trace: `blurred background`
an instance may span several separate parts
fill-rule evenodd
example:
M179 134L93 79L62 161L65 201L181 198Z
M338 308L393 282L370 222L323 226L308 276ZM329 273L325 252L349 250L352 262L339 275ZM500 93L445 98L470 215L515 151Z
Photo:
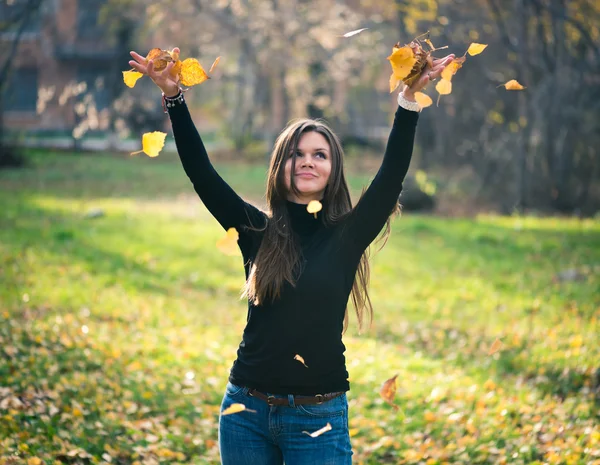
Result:
M406 43L429 30L435 47L449 46L433 55L463 54L472 41L490 45L480 56L470 57L454 79L453 93L422 112L414 161L402 201L408 209L436 209L439 213L460 214L484 210L594 216L600 207L600 3L595 0L256 0L174 0L159 2L144 0L0 0L0 167L23 163L18 147L42 147L76 151L95 150L126 151L138 150L142 132L171 129L160 107L160 93L146 77L132 90L124 85L121 72L128 69L129 49L145 55L151 48L180 46L183 58L196 57L207 70L217 56L223 56L211 79L186 94L196 122L214 157L266 165L273 139L291 118L306 116L325 118L343 139L349 162L360 170L377 166L385 145L395 104L387 83L392 70L386 59L396 42ZM528 88L523 91L508 91L498 86L513 78ZM362 27L369 30L345 39L342 34ZM432 87L426 91L436 102L437 94ZM173 150L172 138L166 148Z

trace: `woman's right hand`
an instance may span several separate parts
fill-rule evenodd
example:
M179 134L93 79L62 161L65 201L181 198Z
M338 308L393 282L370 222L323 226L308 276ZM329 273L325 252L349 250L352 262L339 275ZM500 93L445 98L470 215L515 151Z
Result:
M158 86L167 97L174 97L179 93L180 89L178 81L174 77L169 74L174 65L174 62L169 62L164 70L160 71L154 70L154 65L152 60L147 61L146 58L133 51L129 52L134 59L129 61L129 65L137 71L150 77L154 83ZM172 51L177 54L181 51L176 47Z

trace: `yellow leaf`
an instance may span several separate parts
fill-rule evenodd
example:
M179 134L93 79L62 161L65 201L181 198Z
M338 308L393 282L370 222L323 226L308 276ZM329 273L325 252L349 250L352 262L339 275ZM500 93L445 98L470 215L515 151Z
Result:
M307 369L308 367L304 360L300 355L296 354L294 357L294 360L296 360L303 364Z
M449 81L451 81L453 75L455 75L457 71L461 68L463 64L466 60L466 57L460 57L455 59L445 67L441 74L442 79Z
M397 79L401 80L408 76L413 68L417 60L411 47L407 45L403 47L395 46L391 55L387 57L391 64L393 73Z
M522 86L518 81L513 79L497 87L504 86L505 86L506 90L522 90L526 88L527 87Z
M141 151L132 152L131 155L143 152L150 157L157 157L164 146L165 140L167 134L159 131L152 132L143 134L142 141L142 147L143 147Z
M239 251L237 244L239 238L239 234L235 228L229 228L227 231L225 236L217 241L216 245L218 249L222 252L227 255L238 255Z
M488 355L492 355L497 352L502 348L502 341L498 338L497 337L490 347L488 353Z
M131 88L132 88L136 85L137 80L144 76L143 75L143 74L137 71L133 70L128 70L130 71L123 71L123 80L126 85Z
M437 84L436 87L436 91L441 95L447 95L451 93L452 89L452 82L445 79L441 79Z
M44 463L40 458L36 457L32 457L27 460L27 465L41 465Z
M467 51L468 55L474 56L479 54L483 52L487 46L487 44L471 43Z
M182 84L188 87L199 84L205 81L209 78L197 59L193 58L186 58L182 63L180 75L181 81Z
M213 74L212 73L214 69L218 64L220 61L221 57L219 55L214 61L209 70L209 74Z
M390 86L390 93L394 92L402 81L402 79L397 78L395 74L391 74L389 82Z
M220 414L223 415L228 415L238 413L244 411L246 411L256 413L256 411L251 409L245 408L247 407L243 404L239 403L233 403L226 409Z
M308 431L303 431L303 433L307 434L313 438L315 438L328 431L332 430L331 424L329 423L328 422L325 426L318 430L312 433L306 432Z
M153 48L146 57L147 61L153 60L153 66L155 71L160 71L164 70L167 66L169 62L173 62L174 60L170 52L159 48Z
M315 218L317 218L317 212L321 211L322 209L322 203L316 200L313 200L309 202L307 206L307 210L309 213L313 213Z
M380 394L382 398L396 409L399 408L393 402L396 392L396 380L399 375L395 375L395 376L385 381L380 390Z
M427 95L421 92L416 92L414 95L416 102L422 107L420 108L425 108L429 106L433 103L432 99Z
M426 411L424 415L425 420L428 422L434 422L436 419L437 418L435 414L429 411Z

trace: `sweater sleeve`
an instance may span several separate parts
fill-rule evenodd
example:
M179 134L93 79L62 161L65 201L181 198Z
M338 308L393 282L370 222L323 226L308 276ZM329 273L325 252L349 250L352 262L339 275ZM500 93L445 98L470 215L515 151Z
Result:
M404 179L408 171L412 155L416 129L419 113L398 107L388 140L382 163L375 177L368 188L352 211L347 219L345 230L358 252L362 253L377 236L384 226L387 219L398 202Z
M191 181L195 190L207 208L224 229L236 228L239 234L245 230L244 226L263 227L266 217L262 212L239 197L236 193L220 176L216 171L210 161L204 145L191 117L188 106L185 103L168 108L177 150L185 172Z

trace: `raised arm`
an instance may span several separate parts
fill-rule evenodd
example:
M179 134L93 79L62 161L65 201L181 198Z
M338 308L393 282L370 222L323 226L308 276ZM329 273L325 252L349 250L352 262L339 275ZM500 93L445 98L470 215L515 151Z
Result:
M193 184L194 188L207 208L225 230L235 226L239 233L244 233L244 226L262 227L266 216L256 208L243 200L232 189L218 174L211 163L201 138L194 124L176 79L171 76L170 72L173 66L171 61L163 71L155 71L152 60L146 62L145 58L135 52L131 52L133 60L128 63L138 71L149 76L162 91L165 97L173 102L168 105L169 116L171 120L177 149L184 169Z
M381 166L371 184L349 216L346 230L358 252L364 251L380 232L398 201L402 186L410 164L419 112L410 110L399 106L396 112ZM414 102L414 94L440 75L446 65L452 61L454 54L446 57L433 61L433 67L427 66L418 80L409 87L405 86L399 97L399 104L407 108L412 105L403 103L407 101Z

